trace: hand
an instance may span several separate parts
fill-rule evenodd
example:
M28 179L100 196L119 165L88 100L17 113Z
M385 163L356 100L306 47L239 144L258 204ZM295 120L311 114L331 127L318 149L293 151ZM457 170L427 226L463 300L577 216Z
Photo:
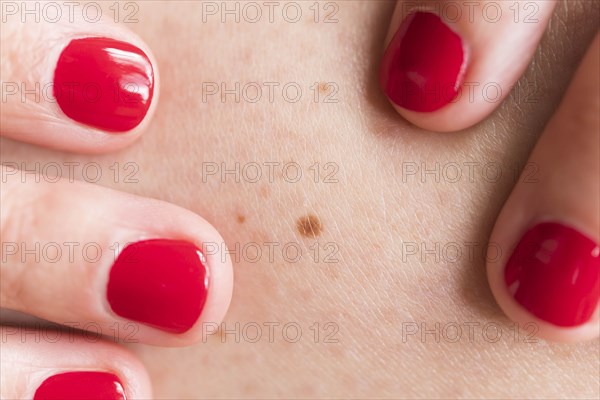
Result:
M534 180L530 179L531 169L524 171L500 216L491 238L488 256L488 277L496 299L508 316L521 325L537 324L540 337L561 341L578 341L599 337L600 257L600 142L598 60L598 39L592 45L562 104L531 155L527 164L539 172ZM529 64L555 7L556 1L471 3L467 4L400 0L396 5L380 73L382 89L402 116L422 128L438 131L454 131L467 128L480 122L497 108Z
M2 327L1 377L1 398L95 398L101 393L104 397L146 399L151 397L151 387L144 366L124 348L98 338L166 346L190 345L201 337L203 323L220 323L228 307L232 290L232 269L225 245L206 254L205 243L223 243L222 238L207 221L188 211L168 203L113 190L65 176L57 169L46 174L30 174L17 159L21 158L17 152L10 152L11 162L3 153L1 207L2 256L0 287L0 302L5 323L10 315L6 309L35 316L50 323L34 323L37 340L26 340L32 329L16 324ZM5 137L42 146L77 152L98 153L122 149L138 138L149 124L157 104L159 85L157 64L147 45L132 32L104 19L92 24L82 18L72 22L51 23L45 19L40 23L30 17L25 24L13 7L46 7L48 3L25 3L3 2L2 47L2 105L0 133ZM123 173L98 166L91 174Z
M31 163L97 162L105 169L132 161L139 169L135 186L104 173L98 184L173 202L206 217L220 228L236 265L236 291L230 311L221 329L202 336L202 343L186 348L166 349L131 346L150 371L157 398L274 397L289 394L299 397L428 397L552 397L569 392L574 397L598 397L593 382L597 373L597 344L558 347L519 331L503 317L485 283L485 245L497 214L515 181L511 174L488 182L481 173L481 165L497 162L504 167L525 163L527 154L557 103L593 33L589 25L573 28L583 15L593 12L586 3L561 8L548 40L523 80L536 83L535 103L509 98L495 115L468 131L449 136L419 131L389 111L376 81L384 34L394 4L339 3L338 24L310 26L280 22L276 24L222 23L219 15L201 24L202 3L143 3L143 22L135 26L156 52L167 87L153 123L137 145L110 156L68 156L5 140L1 149L5 160ZM261 100L258 104L217 95L202 101L202 84L258 81L298 82L308 94L315 79L338 84L337 103L316 103L306 94L299 103ZM434 175L406 175L402 166L464 165L474 161L478 167L474 181L436 181ZM274 182L268 180L263 162L292 162L299 163L306 178L294 183L279 168ZM473 343L466 332L453 343L435 326L447 327L456 322L477 324ZM223 176L224 167L234 170L236 161L242 167L258 161L266 175L256 183L241 172ZM297 343L282 337L282 325L296 323L304 330ZM285 244L300 245L300 260L294 261L280 251ZM336 167L315 183L311 165ZM457 260L439 250L456 243L463 252ZM499 330L503 335L494 343L482 332L485 325ZM318 57L298 57L298 49L314 49L319 42ZM256 343L250 340L253 323L264 328ZM335 342L322 342L333 330L323 331L326 322L333 322ZM271 343L264 323L279 323ZM415 323L420 330L409 336L404 328ZM468 256L466 242L478 245L473 256ZM272 258L266 250L266 243L278 244ZM309 213L318 217L318 223L307 222ZM514 374L515 365L529 374ZM434 332L423 336L422 326ZM256 245L264 252L256 259ZM407 252L416 243L417 254Z

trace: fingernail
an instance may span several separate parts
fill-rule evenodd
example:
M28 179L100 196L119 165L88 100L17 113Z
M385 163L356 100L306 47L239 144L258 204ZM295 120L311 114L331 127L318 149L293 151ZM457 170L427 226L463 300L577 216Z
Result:
M139 125L146 115L153 97L154 81L153 67L147 55L140 49L132 44L103 37L91 37L71 41L62 52L58 60L54 76L54 95L61 110L69 117L77 122L115 133L128 131Z
M431 112L441 108L450 102L455 98L462 83L466 67L466 63L462 38L447 26L438 15L430 12L416 12L409 15L402 23L385 52L382 63L380 77L381 85L386 95L397 105L408 110L420 112Z
M124 318L142 323L172 333L182 333L190 329L197 322L206 301L208 289L208 272L204 262L204 257L196 246L184 241L155 239L142 241L127 245L117 258L110 272L107 288L107 298L111 308L118 315Z
M80 400L84 399L89 400L126 400L125 392L122 384L118 377L111 373L90 371L88 372L72 372L57 374L46 379L40 386L35 393L34 400Z
M526 233L516 247L507 264L505 271L505 282L514 299L533 315L554 325L566 327L581 325L589 320L597 307L600 296L600 247L593 240L574 229L558 223L547 222L536 225Z

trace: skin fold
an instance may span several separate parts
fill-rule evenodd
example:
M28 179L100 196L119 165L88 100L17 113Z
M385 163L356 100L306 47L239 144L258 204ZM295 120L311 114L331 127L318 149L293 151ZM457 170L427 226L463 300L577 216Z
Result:
M274 23L221 22L218 15L203 22L201 2L139 2L138 23L128 24L151 47L162 75L161 98L153 120L140 140L127 149L108 155L80 155L46 149L2 138L1 154L4 163L98 162L103 172L99 185L170 202L191 210L209 221L222 235L232 254L235 277L232 303L222 328L189 348L168 348L128 345L148 368L156 398L513 398L599 398L600 350L598 340L577 344L556 344L535 338L531 327L515 326L496 305L487 282L485 269L487 242L497 216L548 119L555 110L581 58L598 29L599 2L585 0L560 2L530 66L506 101L487 120L465 131L450 134L426 132L409 124L395 112L379 88L377 73L394 1L338 1L337 23L315 23L311 13L297 23L287 23L276 13ZM252 82L296 83L304 90L301 100L293 104L277 89L272 103L264 86L262 99L254 103L228 95L223 103L218 95L202 96L207 83L220 85L223 81L230 88ZM303 177L296 182L294 169L282 170L290 162L299 164ZM252 344L255 324L262 326L262 338ZM238 162L241 173L221 176L222 168L233 170ZM265 323L277 324L271 341ZM260 165L263 176L255 182L255 166ZM462 327L462 336L454 342L456 324ZM302 329L301 337L294 343L295 325ZM435 170L437 162L439 174L423 174L423 169ZM121 173L117 179L111 166L116 163ZM124 177L135 169L134 183ZM240 323L240 339L235 338L236 323ZM454 180L456 165L463 178ZM265 243L275 243L271 256ZM324 103L328 95L337 103ZM282 326L290 326L284 339ZM275 166L271 180L268 165ZM432 332L422 336L422 327Z

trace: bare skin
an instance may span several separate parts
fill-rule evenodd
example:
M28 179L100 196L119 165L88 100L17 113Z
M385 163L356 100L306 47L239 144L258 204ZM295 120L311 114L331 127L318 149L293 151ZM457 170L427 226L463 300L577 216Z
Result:
M598 3L590 1L559 3L533 63L508 99L485 122L455 134L422 132L402 119L389 104L377 86L377 68L394 2L340 2L339 24L316 24L309 18L299 23L200 23L201 4L149 2L140 6L139 23L131 26L152 49L162 75L161 99L152 123L136 144L116 153L98 156L69 154L2 139L2 162L98 162L106 172L98 184L176 204L200 215L216 227L230 249L235 273L233 299L221 330L188 348L170 348L130 345L148 369L156 398L376 398L548 398L552 397L597 398L599 394L599 341L556 345L530 335L536 329L514 325L497 306L486 280L486 245L496 219L543 128L555 110L581 58L598 29ZM226 82L231 89L235 82L297 82L304 91L299 103L286 102L278 89L272 105L264 95L259 102L237 101L230 95L223 104L218 95L202 99L202 82ZM338 103L314 102L312 84L334 82L339 88ZM207 173L209 167L232 168L258 162L264 176L255 183L253 170L236 176ZM133 185L108 173L114 163L139 165ZM262 338L253 344L254 330L250 328L237 344L233 333L237 322L243 327L254 322L262 327ZM422 162L430 170L440 163L440 176L407 173L407 168L422 168ZM295 323L302 328L301 338L293 344L294 329L288 329L288 341L281 336L285 323ZM293 183L294 171L282 172L282 165L293 162L300 164L303 178ZM456 162L463 176L457 183L443 167ZM481 171L490 162L503 171L500 179ZM302 253L296 262L294 248L281 252L287 243L299 243ZM278 323L271 343L265 323ZM454 329L450 322L461 326L462 336L453 343ZM332 86L316 85L322 100ZM274 163L274 180L269 180L267 163ZM438 332L439 340L432 334L421 335L422 327ZM268 253L267 243L275 243L272 259ZM420 330L412 336L406 332L416 326ZM320 172L315 183L315 163ZM263 250L257 257L254 244Z

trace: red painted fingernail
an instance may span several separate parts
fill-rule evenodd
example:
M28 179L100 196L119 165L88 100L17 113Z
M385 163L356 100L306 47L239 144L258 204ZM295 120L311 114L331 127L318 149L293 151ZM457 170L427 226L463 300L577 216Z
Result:
M126 246L117 258L111 270L107 287L107 299L113 311L119 316L174 333L182 333L190 329L199 318L207 297L208 285L208 272L203 261L204 257L197 247L185 241L154 239L134 243Z
M567 327L580 325L588 321L596 309L600 296L600 246L591 239L572 228L556 223L547 222L535 226L526 233L516 247L507 264L505 271L505 281L509 291L518 303L535 316L554 325Z
M61 110L69 117L78 122L113 133L124 132L135 128L146 116L153 97L154 83L154 74L152 65L147 55L140 49L132 44L103 37L92 37L72 40L62 52L58 60L54 76L54 95Z
M466 67L465 54L461 37L447 26L438 15L428 12L416 12L408 16L403 22L387 48L383 58L380 74L380 83L386 95L397 105L406 109L419 112L431 112L443 107L455 98L462 83Z
M85 372L72 372L57 374L46 379L40 386L35 393L34 400L80 400L84 399L89 400L125 400L126 396L123 386L118 377L111 373L87 371Z

